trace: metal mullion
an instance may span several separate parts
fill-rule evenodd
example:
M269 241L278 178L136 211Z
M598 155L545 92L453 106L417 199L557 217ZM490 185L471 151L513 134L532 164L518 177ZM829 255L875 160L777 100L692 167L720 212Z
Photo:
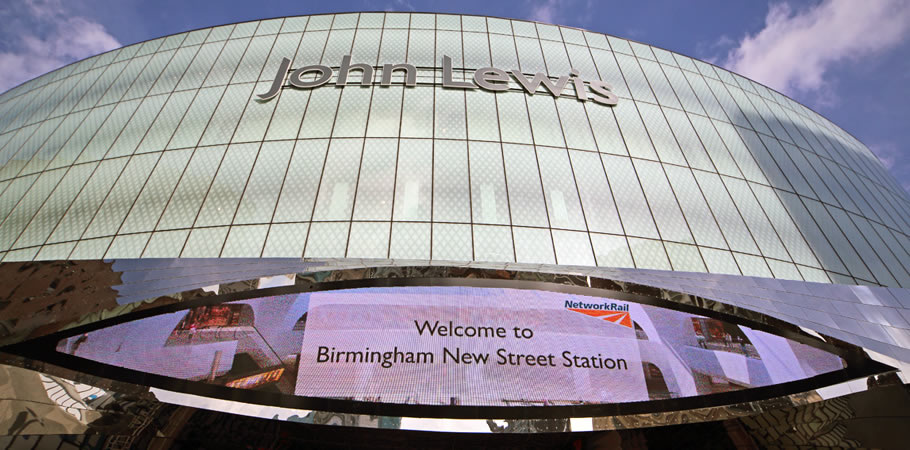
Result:
M177 181L174 188L170 194L161 213L152 228L151 233L154 234L160 225L161 219L169 207L169 206L174 194L179 187L187 170L196 154L196 152L198 149L198 145L193 147L192 146L193 150ZM185 118L192 106L198 96L198 93L203 89L200 84L200 87L195 89L195 93L189 103L188 106L181 116L177 126L172 133L164 147L166 152L166 150L172 140L184 118ZM148 244L151 240L151 237L146 243L141 252L140 255L144 253L147 249ZM215 62L221 54L225 46L226 45L222 45L219 51L218 55L215 56ZM206 73L206 78L214 66L214 61L212 65ZM183 251L186 243L188 239L184 241L184 245L181 249L181 255ZM213 175L212 184L214 181L214 177L217 173L217 168ZM205 197L200 204L199 208L201 208L204 203ZM192 65L192 61L187 67L187 69ZM212 116L215 114L213 109ZM211 117L210 115L209 121L211 121ZM200 140L202 135L200 133ZM225 148L225 155L227 151ZM175 92L177 92L175 86ZM184 72L185 77L186 72ZM223 160L224 155L222 155ZM219 166L220 168L220 161ZM198 51L197 54L198 57ZM179 86L179 80L178 83ZM194 221L195 224L195 218Z
M204 206L212 186L215 182L218 173L224 160L227 155L230 144L230 138L227 144L225 144L225 150L220 160L217 168L213 173L212 179L208 186L197 211L197 213L192 223L189 228L190 232L194 229L202 210ZM195 145L193 146L194 150L193 154L184 169L184 175L187 167L188 168L193 156L195 156L195 150L199 148L199 143L204 135L216 113L224 97L224 95L227 91L230 84L226 84L225 87L208 120L205 127L203 127L202 131ZM184 114L183 118L181 118L181 124L186 115L191 108L195 100L198 96L198 92L205 88L201 85L196 91L196 95ZM212 68L214 68L215 64L220 57L224 49L227 45L227 39L224 46L219 50L219 54L216 58L205 77L207 77L209 73L211 73ZM182 254L185 249L187 243L189 239L189 232L186 240L184 240L183 245L178 255ZM149 241L151 243L151 237L143 250L143 255L147 249ZM179 186L179 181L173 192L171 194L171 199L173 196L173 194ZM249 46L250 39L244 51L244 55L246 52L246 50ZM160 216L158 222L155 227L156 229L160 223ZM168 146L170 144L170 140L174 137L172 135L168 142ZM233 133L232 131L232 138L235 131L236 133L236 125ZM175 130L175 134L179 128L179 124ZM162 211L162 217L166 210L166 209ZM243 56L242 54L240 58L242 60ZM253 85L255 90L255 82ZM168 206L170 202L170 198L168 204ZM164 147L167 148L167 145ZM181 179L182 181L182 174ZM241 115L242 118L242 112Z
M268 227L261 251L260 252L260 258L263 257L265 248L268 242L274 222L274 220L287 177L292 159L296 150L296 140L290 140L292 142L292 150L285 168L285 172L280 186L278 192L275 203L269 222ZM276 106L273 110L268 123L265 129L267 134L268 129L269 129L277 111L277 103ZM276 43L281 34L280 31L284 23L284 19L282 19L282 23L276 36ZM296 53L302 40L303 33L301 33L301 39L298 41L294 51ZM265 134L262 139L263 146L266 141ZM283 74L286 78L287 73ZM272 48L274 50L274 43ZM309 101L309 95L307 100Z
M647 194L645 192L633 160L639 158L633 158L631 154L629 154L630 165L632 166L633 174L637 181L640 189L647 205L649 214L655 227L656 233L657 231L658 238L661 243L661 247L664 251L664 254L667 258L668 263L672 269L673 265L668 252L665 245L663 245L664 240L661 232L657 222L654 217L653 211L650 205ZM646 134L653 149L654 146L643 120L642 119L631 93L631 87L630 90L630 96L629 100L636 109L636 113L641 121ZM623 81L627 86L629 85L623 72L617 60L616 60L614 52L611 46L608 41L608 45L610 45L610 53L616 63L617 69L623 79ZM624 142L624 146L625 144L628 150L628 147L625 143L626 142L625 135L617 121L617 127ZM617 215L619 215L622 221L622 215L617 205ZM634 255L631 251L631 246L630 249L630 255L632 255L633 263L635 263ZM659 162L660 160L655 147L655 156L656 154ZM605 167L604 165L605 176L608 178ZM603 166L603 161L601 156L601 163ZM648 79L645 77L646 83ZM627 238L627 246L628 244L628 236ZM649 84L649 90L651 89ZM634 54L632 57L635 58ZM663 167L660 168L663 170ZM637 64L637 57L636 62ZM694 235L693 240L694 242ZM595 66L596 69L596 63ZM655 99L656 102L656 96ZM691 230L690 233L691 236Z
M642 121L645 131L648 136L649 140L654 148L661 171L663 173L669 187L678 209L680 213L692 239L693 244L697 249L699 246L691 227L688 222L688 219L685 214L682 208L678 197L669 178L663 165L663 161L651 136L643 119L640 112L636 105L636 110L638 111L639 117ZM667 120L662 108L663 108L659 103L658 98L656 94L654 94L654 90L646 74L641 66L638 56L633 55L633 57L640 70L642 71L643 77L648 86L655 98L656 105L658 109L661 113L661 116L667 124L669 130L670 128L670 133L679 148L678 141L669 124L669 121ZM701 252L698 252L706 271L707 271L707 264ZM680 153L684 161L686 161L686 165L690 168L688 161L685 156L684 152L680 151ZM672 259L669 258L669 252L667 251L668 258L672 269L673 266ZM650 204L647 194L645 194L646 203ZM637 170L633 162L633 170L635 170L637 176ZM622 70L620 66L620 73L622 73ZM672 90L672 85L670 85L670 89ZM659 233L659 226L657 226L658 230ZM657 225L656 220L655 221L655 225ZM663 72L661 68L662 75ZM674 93L675 98L675 90Z
M403 119L405 103L404 104L405 93L408 88L405 83L402 87L402 91L399 114L399 119L398 134L396 142L396 148L395 163L393 173L392 197L390 211L390 234L388 247L388 255L391 255L392 236L393 226L395 222L394 211L397 183L398 164L400 152L401 140L401 130L403 123ZM432 210L429 225L430 231L429 254L429 259L432 260L433 245L433 233ZM381 47L385 29L385 20L388 14L384 14L384 22L380 34L380 41L377 53L377 68L379 63L379 58L381 54ZM434 27L434 59L435 57L435 35L437 30ZM405 48L405 61L407 61L407 55L408 49L406 43ZM410 35L410 17L409 15L408 42ZM434 128L435 126L435 111L434 113ZM434 71L434 85L435 83L435 69ZM434 90L434 103L435 101L435 87ZM431 145L434 145L432 138L431 139Z
M348 252L350 245L350 238L353 227L353 218L356 206L357 194L359 187L360 174L362 171L366 142L366 136L371 110L373 94L376 87L370 86L370 97L367 108L367 120L363 130L360 160L358 166L358 172L353 194L347 239L345 245L344 257L347 257ZM357 24L355 24L354 33L348 53L351 54L359 28L360 15L358 14ZM391 220L390 218L389 238L389 244L387 247L386 257L388 257L391 243ZM339 108L343 93L339 95ZM363 87L354 85L353 88L359 89ZM341 112L336 110L336 122L337 120L337 115ZM366 76L363 73L362 77Z
M505 175L504 160L504 156L502 148L502 129L499 116L498 95L496 92L492 92L496 113L497 129L499 136L499 141L498 143L503 161L503 175L506 191L506 200L509 222L508 227L512 241L513 257L513 261L517 261L517 253L514 236L514 232L512 224L511 207L508 195L508 183ZM465 104L466 112L466 148L468 175L468 194L472 232L472 244L473 242L473 231L474 227L473 212L473 204L471 174L470 155L470 141L467 134L467 97ZM490 54L490 60L492 65L492 44L489 37L490 33L488 23L485 17L485 25L487 25L487 30L488 50ZM516 61L518 61L517 50L516 51ZM513 37L513 47L514 45L514 35Z
M595 137L594 143L596 150L595 152L600 163L611 197L613 204L616 209L616 214L619 220L620 227L622 231L624 239L626 240L626 245L629 250L631 256L631 250L628 245L627 234L622 218L622 214L620 212L615 198L615 194L606 172L601 155L600 149ZM594 62L594 58L587 40L587 36L582 32L582 36L585 41L585 47ZM588 125L592 132L592 138L593 136L593 127L590 122L590 118L587 111L586 103L584 104L585 116L588 121ZM595 62L594 65L594 69L600 79L603 79ZM625 139L620 129L620 136L623 140L623 144L625 147ZM612 106L610 112L614 119L616 121ZM597 264L596 259L596 251L595 254L595 265ZM581 204L581 197L579 194L579 200ZM617 123L617 130L619 130L618 121ZM592 251L593 249L593 239L592 241ZM634 265L634 257L633 259L633 267ZM573 170L573 176L574 174L574 168ZM621 70L620 73L622 75Z
M309 243L309 236L315 223L314 218L315 211L318 201L320 189L324 178L325 170L329 157L329 153L331 150L331 145L334 140L332 136L337 119L338 113L338 108L340 105L342 94L339 94L338 102L336 104L336 110L333 118L333 122L328 134L326 149L326 155L323 162L323 165L313 202L313 206L310 217L310 224L307 229L307 234L302 255L306 255L306 249ZM333 15L332 22L329 26L327 33L326 43L323 47L322 53L320 55L320 61L323 59L328 42L328 35L331 31L334 24L334 21L337 15ZM301 129L304 121L301 119ZM363 149L361 151L361 158L362 160ZM312 93L307 102L312 98ZM348 221L349 227L350 234L350 221ZM356 186L354 195L356 196ZM352 206L352 215L353 213L353 204ZM326 222L334 222L332 221L323 221ZM359 177L359 169L358 171L358 179Z
M758 254L763 260L767 258L764 254L748 223L743 216L741 210L740 212L740 207L730 193L729 189L723 181L723 176L718 172L717 174L724 188L726 194L731 201L734 206L751 238L756 247ZM711 126L714 131L718 136L723 146L731 156L731 160L736 167L743 176L743 180L748 187L749 181L745 178L746 174L745 173L740 166L739 162L734 158L727 145L723 140L716 126L711 118L707 116L709 122ZM789 251L783 243L779 236L777 236L777 231L771 223L771 228L774 229L776 235L781 244L785 251L790 257ZM734 131L736 126L730 120L729 116L727 116L726 109L725 111L721 105L721 111L727 118L727 123L734 127ZM717 102L716 96L708 85L708 92L715 100ZM702 107L707 112L700 98L696 94L696 99ZM770 270L770 265L765 261L764 261L766 268L771 272L773 277L773 271ZM692 88L691 84L687 77L683 77L686 78L686 82L690 87L691 90ZM704 78L704 76L698 73L694 73L694 75ZM751 192L754 198L755 197L754 193L749 185L750 194ZM749 155L754 161L754 157L750 150ZM696 131L696 133L701 143L701 135L700 137ZM702 188L696 179L696 184L698 184L700 189ZM765 218L770 221L765 214ZM739 263L734 259L739 267ZM711 158L710 153L707 157ZM770 186L770 180L769 185L773 190L773 186ZM762 212L764 215L765 213L762 208ZM690 123L691 125L691 119L689 119ZM694 124L692 124L693 128L694 130ZM732 247L730 251L733 251ZM705 145L702 143L703 147ZM723 237L726 239L726 236ZM760 202L759 205L761 207ZM737 134L738 137L738 131ZM712 161L713 164L713 158ZM710 209L710 203L709 206ZM792 255L791 258L792 261Z
M556 253L556 245L553 237L552 226L549 216L549 207L546 200L546 193L543 184L539 161L537 155L537 146L533 131L533 124L530 117L530 106L527 100L527 94L524 94L524 100L526 107L526 112L530 130L535 163L537 169L541 192L542 199L544 206L547 223L547 227L551 238L552 249L555 263L558 264L558 257ZM539 33L535 25L535 34L537 34L537 45L541 52L541 56L547 76L549 77L549 70L540 43ZM506 163L503 149L503 159L504 177L507 179ZM558 119L558 111L554 101L554 108ZM508 202L511 203L511 199L507 197Z
M694 169L689 165L688 158L686 158L685 152L681 152L683 159L688 163L686 168L692 175L694 181L699 193L702 197L708 210L711 214L711 218L713 219L715 224L720 232L722 238L727 246L727 250L731 252L731 256L733 251L733 250L726 235L724 233L717 219L716 215L706 197L703 189L697 180L694 175ZM707 148L704 144L701 137L697 132L688 115L687 110L686 112L684 107L681 111L686 117L687 122L692 129L701 146L705 149L705 153L714 168L716 174L720 177L720 174L709 152L707 152ZM679 101L679 97L674 88L672 83L668 83L670 87L671 93L672 91L678 102ZM741 274L743 273L742 269L739 264L739 263L734 256L733 259L734 263ZM670 126L671 133L674 137L674 139L681 148L682 148L677 137ZM658 66L666 78L666 73L664 72L663 65L658 61ZM701 103L700 99L698 99L697 95L694 95L695 99L699 104L702 109L705 110L703 105ZM743 223L746 225L745 227L751 235L751 231L743 219ZM661 112L666 121L666 116L661 106ZM705 268L709 273L710 271L705 260ZM736 204L732 199L731 195L731 203ZM696 240L696 247L703 247L698 245ZM670 183L671 189L672 191L672 183ZM693 240L695 240L695 237L693 233ZM685 214L683 211L683 215L685 219ZM755 243L757 249L758 247L757 243ZM704 256L702 254L702 258L704 261ZM687 86L688 84L688 80L686 80ZM723 184L722 179L721 180L721 184ZM709 116L708 118L709 122L710 120ZM735 160L733 160L733 161L735 165ZM679 104L682 105L682 102ZM669 120L668 123L669 126ZM675 190L674 193L675 196ZM753 239L754 242L754 236Z
M572 177L572 182L576 189L576 193L578 200L585 227L585 230L591 246L591 255L594 260L594 266L597 266L596 255L592 238L591 237L591 231L587 221L584 205L578 186L577 179L571 157L568 148L568 142L559 112L557 101L554 98L554 106L559 124L560 129L565 145L565 151ZM594 141L595 148L599 148L596 143L596 139L594 139L593 130L591 130L589 120L585 106L586 102L582 102L582 109L586 118L589 128L592 133L592 141ZM558 28L567 57L569 59L568 50L565 43L565 39L560 28ZM535 145L535 154L538 158L539 165L539 156ZM543 193L545 205L546 203L546 192ZM570 67L572 65L571 60L569 60ZM555 239L554 241L554 252L555 250ZM543 183L542 176L541 177L541 183ZM575 96L578 97L577 91Z

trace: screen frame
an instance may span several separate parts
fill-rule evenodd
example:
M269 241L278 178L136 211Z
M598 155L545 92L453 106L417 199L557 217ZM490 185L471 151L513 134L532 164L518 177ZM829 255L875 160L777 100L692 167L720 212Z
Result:
M434 266L414 269L415 277L398 267L394 273L384 273L383 268L339 270L312 274L297 274L294 285L250 290L196 298L128 313L60 331L4 347L0 351L111 380L187 394L238 402L288 408L381 416L460 419L545 419L636 415L719 407L756 408L757 404L872 375L893 371L894 368L870 359L861 348L827 337L825 342L794 325L766 315L712 300L652 287L583 276L470 268L470 272ZM847 368L795 381L735 391L677 398L623 403L547 406L502 406L418 405L321 398L240 389L158 375L106 364L58 352L55 346L62 339L144 318L205 306L269 296L349 289L416 286L447 286L533 290L601 297L695 314L762 331L827 351L844 359Z

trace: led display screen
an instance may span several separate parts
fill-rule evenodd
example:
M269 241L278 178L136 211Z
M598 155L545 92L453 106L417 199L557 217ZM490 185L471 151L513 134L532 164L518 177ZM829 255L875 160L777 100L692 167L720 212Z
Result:
M519 406L577 405L632 402L687 397L752 388L799 380L846 367L837 355L778 336L695 314L614 299L535 290L447 286L348 289L272 296L199 307L128 322L71 337L57 343L57 351L115 366L187 380L300 396L415 405Z

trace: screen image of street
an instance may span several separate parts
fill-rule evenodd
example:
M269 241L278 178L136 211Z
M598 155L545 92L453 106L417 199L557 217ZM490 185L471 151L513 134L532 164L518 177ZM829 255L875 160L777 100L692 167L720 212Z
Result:
M576 405L649 401L733 391L799 380L844 368L843 359L820 349L757 330L693 314L614 299L535 290L445 286L348 289L272 296L199 307L142 319L70 337L58 343L57 351L110 365L186 380L300 396L417 405L518 406Z

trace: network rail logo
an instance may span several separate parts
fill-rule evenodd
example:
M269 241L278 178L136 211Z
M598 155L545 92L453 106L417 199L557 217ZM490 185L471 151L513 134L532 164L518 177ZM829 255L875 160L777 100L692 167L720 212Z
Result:
M570 300L566 300L564 306L567 310L579 313L608 322L614 323L625 327L632 328L632 322L628 304L621 304L613 302L595 303L589 303Z

